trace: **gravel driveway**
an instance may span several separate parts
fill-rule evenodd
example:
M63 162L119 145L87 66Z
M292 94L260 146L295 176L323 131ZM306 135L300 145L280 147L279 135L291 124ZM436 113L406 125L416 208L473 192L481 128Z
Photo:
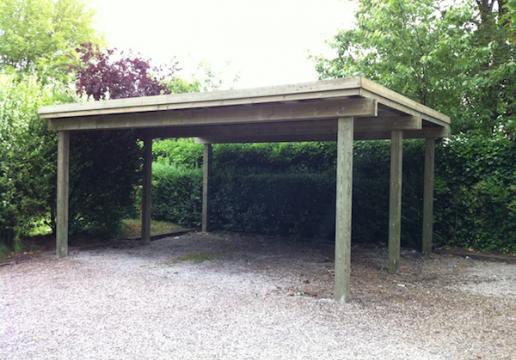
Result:
M412 252L403 252L400 273L392 276L383 269L386 257L385 249L354 247L352 263L352 302L342 305L332 302L333 265L331 248L273 238L235 234L191 234L158 240L147 246L121 245L113 248L73 251L70 257L58 261L49 252L17 264L0 267L0 359L516 359L516 265L481 261L441 255L425 259Z

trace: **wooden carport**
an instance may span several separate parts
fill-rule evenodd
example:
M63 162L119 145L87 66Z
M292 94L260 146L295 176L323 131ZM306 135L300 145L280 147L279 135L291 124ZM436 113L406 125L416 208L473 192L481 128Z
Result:
M342 303L349 298L352 191L353 139L391 139L388 251L388 271L395 272L399 269L400 247L402 161L402 139L407 138L425 138L424 190L422 248L424 253L430 253L432 244L434 157L435 139L449 135L449 117L362 77L352 77L343 79L252 89L155 96L61 105L40 108L39 115L48 120L49 128L58 132L57 227L56 250L59 258L68 254L69 141L71 133L84 130L135 129L144 142L144 172L142 208L142 240L150 241L152 138L196 137L205 146L204 157L203 209L202 228L206 232L208 224L208 176L211 166L211 143L298 141L337 141L337 170L335 260L335 298Z

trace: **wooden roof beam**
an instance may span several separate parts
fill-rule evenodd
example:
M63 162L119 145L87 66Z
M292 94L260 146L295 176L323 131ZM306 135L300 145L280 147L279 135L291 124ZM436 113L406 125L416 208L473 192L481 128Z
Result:
M205 126L173 127L149 129L142 129L138 136L144 137L161 138L198 137L208 137L212 136L223 137L270 136L277 136L284 134L288 136L299 135L336 134L337 128L337 119L326 119L314 121L312 120L267 123L267 127L257 123L210 126ZM422 128L422 121L420 117L412 116L395 116L397 117L377 118L371 117L357 118L355 125L355 132L378 131L405 130L416 130Z
M300 102L288 104L267 104L206 108L181 110L158 111L145 113L115 114L82 117L64 118L55 118L49 119L49 128L53 130L86 130L109 129L150 128L173 126L208 125L250 123L262 123L265 127L267 122L284 121L313 120L343 117L372 117L377 116L377 105L376 100L356 97L322 102Z
M277 142L317 141L336 141L336 133L320 133L318 134L293 134L287 135L283 134L271 135L260 135L236 137L213 136L201 137L196 138L196 142L205 144L206 143L254 143ZM403 130L403 135L406 139L429 138L440 138L449 136L449 128L436 128L426 128L419 130ZM354 140L379 140L391 138L391 131L367 131L363 132L355 131L354 136Z

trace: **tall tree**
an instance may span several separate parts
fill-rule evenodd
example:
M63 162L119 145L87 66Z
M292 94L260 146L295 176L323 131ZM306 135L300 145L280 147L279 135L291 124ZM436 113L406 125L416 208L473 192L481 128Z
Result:
M117 52L116 49L100 50L93 44L84 44L78 50L81 61L76 82L76 87L78 94L91 97L95 100L157 95L170 92L169 87L164 84L164 80L170 78L177 70L177 63L173 63L169 68L152 66L149 60L142 58L141 56Z
M330 59L320 58L316 66L321 78L333 78L360 74L377 81L414 99L444 112L452 116L454 129L460 131L474 130L489 134L501 129L509 133L514 126L513 122L516 65L514 47L509 41L509 28L504 21L503 11L506 7L504 1L484 0L465 0L452 3L438 0L362 0L357 15L357 29L339 32L330 45L337 51L337 56Z
M123 217L134 215L135 189L139 181L140 161L141 155L135 134L130 131L105 131L92 133L85 132L73 135L71 146L71 193L70 200L72 232L88 232L104 236L113 235ZM163 83L162 77L169 77L177 70L177 64L173 64L167 69L154 67L148 60L136 55L126 55L113 49L102 51L89 43L79 49L81 64L77 69L76 90L79 95L99 100L156 95L169 92L169 88Z
M85 7L81 0L1 0L0 5L0 67L13 69L25 73L36 73L43 81L52 78L64 81L69 80L69 65L77 61L78 57L75 50L80 44L88 42L97 43L101 42L92 25L93 12Z

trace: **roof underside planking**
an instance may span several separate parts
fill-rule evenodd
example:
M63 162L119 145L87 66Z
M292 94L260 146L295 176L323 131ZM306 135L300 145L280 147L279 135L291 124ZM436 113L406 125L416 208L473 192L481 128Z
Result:
M262 88L154 96L58 105L41 108L39 113L42 118L48 119L50 129L76 131L119 129L135 129L140 137L163 138L197 137L200 142L212 143L293 141L316 141L337 140L337 118L342 117L355 117L354 139L379 139L390 138L391 130L403 130L404 138L439 138L449 135L450 121L449 117L362 77L353 77L340 79Z

